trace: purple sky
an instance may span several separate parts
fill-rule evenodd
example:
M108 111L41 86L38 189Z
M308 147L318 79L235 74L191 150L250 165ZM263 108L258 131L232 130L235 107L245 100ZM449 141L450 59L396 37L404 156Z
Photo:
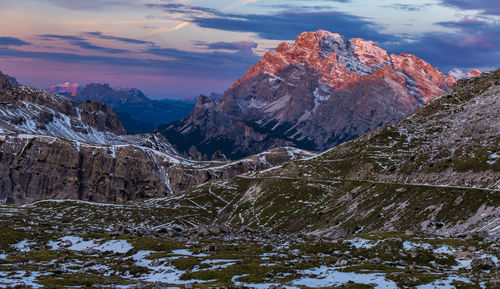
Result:
M415 54L445 72L453 68L491 70L500 65L500 0L444 0L424 1L298 0L287 1L279 0L90 0L3 0L0 15L0 70L17 78L21 83L43 88L68 81L84 84L91 82L105 82L114 86L137 87L153 98L180 98L201 93L223 92L267 51L283 41L293 41L300 32L323 29L342 34L348 38L359 37L374 41L381 47L395 53L405 52Z

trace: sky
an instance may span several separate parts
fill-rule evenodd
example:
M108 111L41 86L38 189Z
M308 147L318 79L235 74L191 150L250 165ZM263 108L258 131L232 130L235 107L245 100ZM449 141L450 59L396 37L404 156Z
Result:
M422 58L444 72L456 67L466 70L475 68L486 71L500 67L500 0L424 0L420 1L370 0L130 0L0 0L0 71L16 77L20 83L42 88L69 81L84 84L92 82L108 83L114 86L137 87L152 98L181 98L214 92L221 93L246 72L267 51L273 49L282 41L292 42L301 32L322 29L341 34L347 39L358 37L373 41L391 53L410 53Z

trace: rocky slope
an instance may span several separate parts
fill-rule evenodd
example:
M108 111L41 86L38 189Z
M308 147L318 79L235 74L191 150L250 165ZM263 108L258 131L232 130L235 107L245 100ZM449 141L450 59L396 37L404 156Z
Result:
M191 210L191 215L200 217L189 218L184 222L219 223L234 227L247 226L260 230L285 233L298 232L311 232L318 235L339 236L362 232L414 230L443 235L459 235L474 232L500 236L500 114L500 69L477 78L460 80L455 87L433 100L399 123L382 127L367 135L345 143L312 158L290 162L262 172L234 178L228 182L213 182L188 191L176 201L184 205L189 199L203 205L203 218ZM209 198L214 193L225 201Z
M77 105L66 97L45 91L23 86L14 87L8 83L0 92L0 201L11 203L23 203L43 199L72 199L119 202L141 198L162 197L202 183L208 180L227 178L253 170L265 169L293 158L308 157L313 155L304 151L288 148L277 149L238 161L197 162L181 157L160 134L127 135L116 115L107 105L97 101L86 101ZM5 76L0 78L0 83L7 83Z
M206 97L200 97L195 108L187 118L167 126L160 127L160 131L182 152L197 151L209 158L219 148L229 157L236 158L274 147L290 145L313 150L324 150L369 132L384 124L400 120L450 87L457 81L454 75L445 75L420 58L408 54L394 55L376 46L374 42L357 38L346 41L341 35L323 31L301 33L293 44L282 42L274 51L270 51L225 93L221 101L214 101Z
M100 102L87 101L76 105L68 98L42 90L32 88L24 86L13 87L9 85L0 91L0 121L2 132L18 132L33 133L82 141L97 142L105 143L111 141L118 136L127 133L115 113L107 106Z
M285 235L232 229L225 226L186 228L189 224L170 226L165 221L172 219L171 210L163 204L169 201L152 200L123 204L104 204L76 201L42 201L22 206L0 205L0 273L2 286L9 288L85 288L89 287L162 289L167 288L284 288L295 289L318 288L382 288L387 289L410 288L474 288L497 289L499 284L499 242L490 236L474 234L466 237L445 237L413 232L390 232L357 235L344 238L327 238L304 234ZM188 210L195 206L196 200L185 203Z
M130 88L112 87L107 84L102 84L92 83L85 86L70 82L50 87L48 91L64 95L79 103L89 100L94 100L102 102L110 106L117 114L126 129L128 133L140 133L153 132L156 126L163 124L167 124L187 116L193 107L193 103L189 101L163 100L153 100L149 98L141 91L135 88Z

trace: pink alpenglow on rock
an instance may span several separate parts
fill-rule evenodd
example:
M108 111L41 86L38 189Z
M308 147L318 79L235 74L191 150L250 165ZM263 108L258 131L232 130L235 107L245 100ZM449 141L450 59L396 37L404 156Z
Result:
M162 128L162 132L184 152L197 150L208 157L221 148L223 153L231 158L238 158L271 148L286 145L315 150L324 150L367 133L382 125L400 120L441 94L456 83L462 73L458 71L446 75L425 61L411 54L390 54L374 42L360 38L346 39L340 34L321 30L313 32L304 32L297 37L294 43L284 42L268 52L225 92L221 100L204 102L203 106L198 106L186 119ZM197 143L189 143L188 139L196 139ZM226 143L234 144L230 146L221 145ZM204 145L196 147L199 142Z

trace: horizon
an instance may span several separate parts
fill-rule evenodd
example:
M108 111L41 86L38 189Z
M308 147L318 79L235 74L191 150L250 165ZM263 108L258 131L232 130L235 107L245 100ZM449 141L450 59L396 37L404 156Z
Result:
M180 99L201 94L222 93L255 64L266 51L274 49L281 41L293 41L301 32L321 29L340 34L348 39L357 37L372 40L380 47L394 54L406 53L416 55L445 73L454 68L465 70L477 68L484 72L500 66L500 5L493 0L484 0L471 3L459 0L411 1L394 1L390 0L371 2L356 0L325 0L321 1L301 0L284 1L270 0L264 3L259 0L217 1L185 0L173 1L151 0L105 0L99 1L27 0L20 3L14 0L3 0L4 4L0 16L0 71L17 78L20 83L41 88L68 82L84 85L88 83L107 83L113 86L137 88L153 99ZM9 27L18 27L13 32Z

